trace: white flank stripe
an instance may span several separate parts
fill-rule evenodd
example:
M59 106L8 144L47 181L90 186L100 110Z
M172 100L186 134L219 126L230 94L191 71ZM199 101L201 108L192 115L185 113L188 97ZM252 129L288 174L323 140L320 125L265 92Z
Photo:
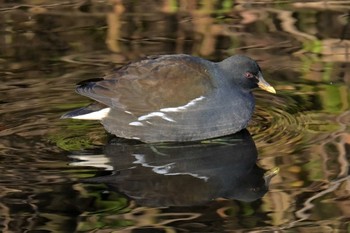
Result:
M177 122L175 120L171 118L166 116L165 114L163 117L162 115L162 119L172 122Z
M80 115L72 117L72 119L76 119L89 120L100 120L106 117L110 111L112 109L110 108L105 108L98 111L93 112L82 115Z
M152 112L146 115L141 116L137 119L140 121L146 120L153 117L162 117L166 114L159 112Z
M199 101L203 100L205 97L203 96L201 96L192 100L188 103L185 105L176 107L164 108L160 109L160 111L165 112L177 112L185 110L190 107L193 106Z
M165 120L173 122L177 122L176 121L169 117L164 114L166 113L158 112L152 112L146 115L141 116L137 119L140 121L147 120L150 118L155 117L160 117Z
M134 126L143 126L143 123L138 121L134 121L136 122L130 122L129 125Z

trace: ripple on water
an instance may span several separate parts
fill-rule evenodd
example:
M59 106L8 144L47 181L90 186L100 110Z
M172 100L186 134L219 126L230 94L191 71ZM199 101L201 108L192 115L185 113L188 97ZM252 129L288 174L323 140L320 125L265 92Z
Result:
M110 65L113 64L123 64L127 62L127 58L124 56L120 54L116 53L110 53L106 54L106 52L102 51L94 51L96 52L82 53L76 53L68 55L61 57L61 60L70 63L84 65L88 65L105 67Z
M289 145L296 145L296 143L301 141L308 126L311 120L308 114L302 111L304 107L290 99L277 95L272 97L267 94L258 92L256 95L257 102L255 112L249 127L250 132L254 135L254 139L258 147L261 148L273 145L274 146L278 146L281 151L285 152L296 149L288 146Z

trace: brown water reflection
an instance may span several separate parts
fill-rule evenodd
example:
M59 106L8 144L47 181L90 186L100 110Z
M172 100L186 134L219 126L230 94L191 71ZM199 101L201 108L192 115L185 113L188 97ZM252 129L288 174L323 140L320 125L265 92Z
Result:
M349 181L350 131L350 37L350 1L167 1L50 1L43 2L31 1L0 1L0 149L0 228L4 232L115 232L149 232L162 231L175 232L192 231L196 232L251 231L312 232L349 231L349 207L350 185ZM105 174L104 168L69 166L72 160L68 155L92 154L91 149L106 144L106 134L99 124L76 121L60 121L59 116L68 110L85 104L89 101L73 92L75 83L110 72L112 68L147 54L188 53L217 61L236 53L246 54L259 61L266 79L275 86L278 94L274 96L256 90L257 108L249 128L258 150L260 166L266 169L280 167L280 173L272 180L269 191L262 199L249 203L232 200L220 201L194 207L152 208L136 204L133 200L102 185L81 183L80 179Z

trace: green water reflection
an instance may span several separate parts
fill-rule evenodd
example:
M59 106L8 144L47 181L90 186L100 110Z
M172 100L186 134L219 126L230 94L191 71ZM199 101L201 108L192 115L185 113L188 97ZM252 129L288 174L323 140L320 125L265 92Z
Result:
M4 232L220 232L228 231L331 232L349 232L350 204L349 162L350 150L350 22L349 17L350 5L348 1L190 1L124 1L120 0L98 1L27 1L0 1L0 117L0 229ZM109 174L111 165L100 150L110 138L98 123L60 120L60 115L69 110L87 104L89 100L74 93L74 85L82 80L99 77L110 72L113 68L147 55L186 53L217 61L236 53L246 54L259 62L265 77L277 90L277 95L256 91L257 104L254 116L248 128L257 148L259 166L266 170L277 167L281 170L271 181L269 191L261 198L252 202L233 200L216 200L205 204L195 205L152 207L140 204L134 199L103 184L85 184L80 179ZM73 155L89 157L93 162L84 164L84 160L73 159Z

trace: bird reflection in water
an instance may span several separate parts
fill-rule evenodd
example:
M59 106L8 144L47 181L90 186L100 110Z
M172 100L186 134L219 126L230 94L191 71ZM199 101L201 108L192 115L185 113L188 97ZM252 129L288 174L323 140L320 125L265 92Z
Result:
M257 150L254 142L247 129L236 134L206 141L181 143L140 144L134 144L127 141L113 140L104 147L103 157L97 156L83 155L70 156L81 161L71 164L81 166L92 165L98 167L106 167L110 174L82 180L89 183L104 183L113 191L117 191L126 195L140 205L156 207L165 206L187 206L204 204L219 198L232 199L248 202L261 198L268 190L268 186L271 179L278 172L278 168L267 171L257 166Z

